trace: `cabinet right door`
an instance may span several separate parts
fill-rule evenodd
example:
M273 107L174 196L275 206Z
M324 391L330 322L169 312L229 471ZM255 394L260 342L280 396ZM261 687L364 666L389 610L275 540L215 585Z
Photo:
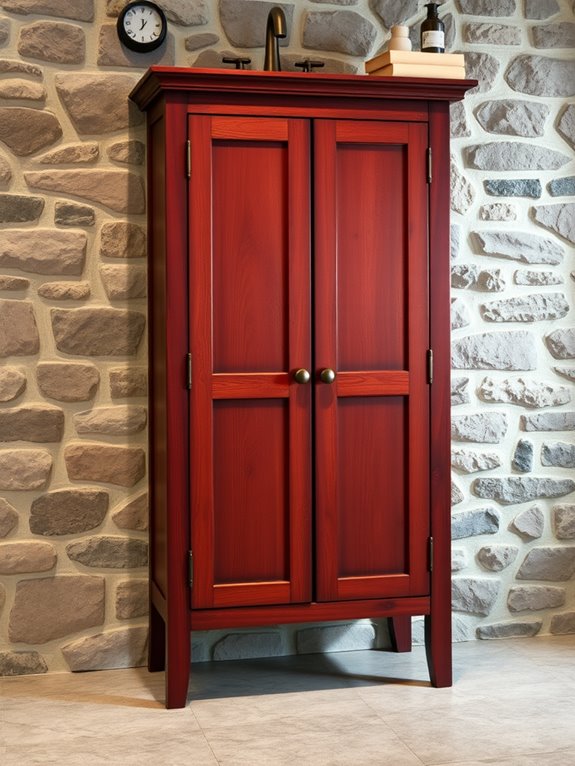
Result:
M314 123L315 305L316 561L316 596L319 601L421 595L429 593L428 550L429 528L429 459L430 449L428 359L428 290L427 125L420 123L337 120L318 120ZM328 381L332 369L335 374L334 382L322 382L321 372Z

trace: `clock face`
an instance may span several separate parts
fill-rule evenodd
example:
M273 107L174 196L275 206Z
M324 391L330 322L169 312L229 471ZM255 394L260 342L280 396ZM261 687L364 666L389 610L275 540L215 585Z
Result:
M152 2L142 1L128 4L119 16L117 28L120 40L126 47L139 52L147 52L153 50L161 45L165 38L167 30L166 18L162 10Z

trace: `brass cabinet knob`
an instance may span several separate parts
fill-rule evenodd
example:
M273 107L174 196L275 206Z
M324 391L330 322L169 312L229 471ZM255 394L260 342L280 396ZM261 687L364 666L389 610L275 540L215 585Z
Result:
M309 371L304 368L299 368L294 374L294 378L297 383L301 384L305 384L309 382L311 377Z
M336 374L334 370L330 368L324 368L320 373L320 378L323 383L330 384L334 382L336 377Z

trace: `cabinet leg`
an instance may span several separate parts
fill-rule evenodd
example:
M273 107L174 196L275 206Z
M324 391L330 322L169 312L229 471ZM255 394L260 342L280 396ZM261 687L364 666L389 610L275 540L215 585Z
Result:
M397 652L407 652L411 651L412 642L411 619L410 615L405 615L389 618L388 622L392 647L392 651Z
M425 641L427 661L431 683L436 687L448 687L452 685L452 657L451 634L451 619L449 611L441 620L438 615L425 615Z
M164 621L159 612L154 605L150 602L149 631L148 656L148 671L153 672L162 671L165 667L165 626Z
M186 706L188 688L190 672L191 653L189 629L181 630L170 630L168 625L167 636L167 645L165 687L166 706L168 709L181 708Z

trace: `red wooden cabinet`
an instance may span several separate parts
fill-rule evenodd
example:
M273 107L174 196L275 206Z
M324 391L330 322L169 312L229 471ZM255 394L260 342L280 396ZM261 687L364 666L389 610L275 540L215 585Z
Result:
M409 648L409 617L424 614L430 674L437 687L451 684L449 512L449 102L462 98L469 82L161 68L155 66L140 82L131 97L148 112L151 481L150 670L166 669L166 705L173 708L185 705L190 661L190 630L371 617L390 617L397 650Z

